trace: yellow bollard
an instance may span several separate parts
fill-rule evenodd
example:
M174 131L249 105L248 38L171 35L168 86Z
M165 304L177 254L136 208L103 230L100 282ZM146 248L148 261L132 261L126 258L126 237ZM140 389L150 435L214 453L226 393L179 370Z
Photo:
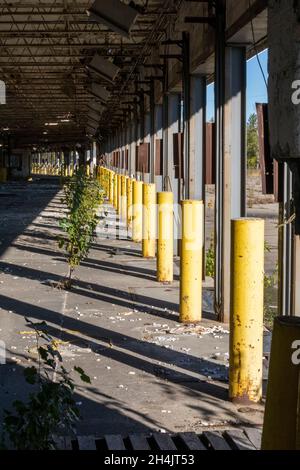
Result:
M114 175L114 184L113 201L113 205L115 209L117 209L117 205L118 191L118 178L116 172Z
M3 183L1 182L6 182L7 180L7 168L2 167L1 169L0 167L0 182Z
M263 322L264 300L264 221L259 219L249 219L243 218L232 221L231 282L230 346L229 391L230 400L243 403L258 402L262 399L262 371L263 349Z
M155 184L144 184L143 187L143 235L142 252L144 258L154 258L156 255L156 188Z
M171 283L173 280L173 249L174 243L173 200L173 192L162 192L157 194L158 212L158 231L157 254L157 280L160 282Z
M276 317L274 323L269 370L262 440L262 450L300 450L300 367L300 318L294 317Z
M121 177L121 208L120 215L121 213L121 218L127 225L127 183L128 177L123 175Z
M143 233L142 231L143 213L143 182L139 181L133 181L133 194L132 217L132 238L134 242L141 242Z
M114 172L112 171L110 171L109 176L109 200L110 204L113 204L114 200Z
M127 186L127 224L129 228L131 228L132 218L132 213L133 195L133 182L136 181L128 177Z
M204 205L202 201L190 200L181 201L182 217L182 237L181 246L180 269L180 322L185 323L193 323L202 321L202 278L203 270L202 266L203 248L203 242Z
M122 183L121 176L119 173L117 176L118 180L117 191L117 212L120 216L121 214L121 193Z

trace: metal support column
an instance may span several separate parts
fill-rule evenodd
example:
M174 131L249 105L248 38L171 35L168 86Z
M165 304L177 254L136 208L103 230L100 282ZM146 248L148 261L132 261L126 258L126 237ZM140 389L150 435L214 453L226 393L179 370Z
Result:
M152 79L150 86L150 182L153 183L155 182L155 95L154 82Z
M170 191L175 192L174 181L175 177L174 172L174 157L173 134L178 133L179 131L179 119L180 99L180 95L177 93L170 93L167 97L167 141L166 150L164 145L164 165L164 191ZM175 198L176 203L179 198Z
M215 275L216 283L215 307L220 321L228 323L230 315L230 272L231 250L231 219L243 217L246 215L246 110L246 51L244 47L227 47L225 51L224 74L219 85L222 89L224 83L224 98L223 105L218 107L219 116L217 120L218 150L217 166L216 205L216 271ZM221 120L223 124L222 129L219 125ZM222 140L222 147L219 145Z
M161 175L157 175L157 166L156 168L157 160L157 153L156 140L162 140L163 138L163 107L161 104L157 104L156 106L155 104L155 125L154 148L154 182L156 183L157 191L161 192L163 188L162 176ZM163 152L163 148L159 151ZM161 168L162 172L163 168Z
M144 137L143 142L149 144L150 144L150 152L149 159L150 157L149 166L149 173L147 173L147 172L143 174L144 181L145 183L149 183L150 182L151 168L152 163L151 160L151 117L150 113L145 113L144 118Z
M179 183L178 187L179 195L179 200L189 199L189 181L191 176L190 159L190 101L191 97L190 92L191 81L190 72L190 53L189 34L185 32L182 35L182 47L183 67L182 65L183 75L182 79L183 85L183 132L184 138L183 161L183 165L179 161ZM183 175L181 175L181 168L183 167Z
M188 164L189 170L189 175L187 189L187 198L205 201L205 164L206 142L206 77L202 75L192 75L191 78L190 114L189 131L189 142L190 146L189 151L189 160Z
M291 217L293 213L293 175L287 163L283 163L283 201L280 205L279 210L279 264L278 262L279 270L278 308L280 315L289 316L293 314L293 291L292 287L293 283L293 251L294 232L292 223L289 223Z
M216 6L216 26L215 65L215 102L216 148L216 167L215 206L215 310L218 316L219 320L228 320L228 312L226 312L226 319L223 310L223 249L224 251L223 242L222 230L223 224L223 190L224 186L223 169L224 152L223 137L223 133L224 129L223 124L224 119L225 87L225 46L226 8L223 0L219 0Z

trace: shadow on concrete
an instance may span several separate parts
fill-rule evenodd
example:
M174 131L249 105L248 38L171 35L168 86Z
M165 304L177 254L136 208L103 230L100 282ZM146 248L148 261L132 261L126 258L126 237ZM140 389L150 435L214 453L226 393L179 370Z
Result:
M89 323L63 315L63 331L60 327L62 320L60 313L38 306L0 295L0 307L23 317L24 313L31 319L48 322L49 326L49 333L53 336L69 343L88 347L101 355L161 378L165 378L170 382L180 383L187 387L227 401L226 389L218 385L199 381L199 379L182 372L176 371L176 378L173 377L173 370L163 365L158 366L151 363L151 360L156 360L166 364L183 364L185 369L197 374L205 375L204 370L217 366L210 361L166 348L147 342ZM226 366L218 365L224 374L228 373ZM130 354L131 353L148 358L150 362ZM105 345L94 342L94 340L101 341ZM119 348L112 348L111 344Z
M11 182L0 185L0 216L1 220L0 231L0 256L4 254L7 249L18 236L23 233L26 228L30 225L47 206L51 200L55 197L60 189L59 185L59 181L50 180L27 182Z
M174 303L159 299L138 294L134 292L128 292L118 289L87 282L81 281L75 278L73 282L72 292L86 297L131 309L137 309L141 312L144 312L156 317L175 321L179 320L177 315L179 306L178 303ZM48 285L52 285L61 281L62 277L53 273L22 266L17 266L0 261L0 269L4 270L7 269L11 274L30 279L35 279L39 281L44 282ZM36 253L44 254L48 254L49 250L38 249L31 247L23 247L16 245L21 250L32 251ZM216 317L208 312L204 312L204 318L211 319L216 319Z
M74 398L80 412L82 410L80 419L75 425L76 435L93 435L100 438L106 434L122 434L127 435L131 433L147 433L161 428L161 424L146 414L139 412L133 408L128 408L122 401L103 393L97 388L93 386L93 379L91 385L78 385L75 389ZM37 391L36 386L31 386L24 380L24 372L25 368L13 362L9 362L1 367L0 390L1 405L0 410L0 433L3 428L4 409L13 411L12 404L14 400L27 401L29 394ZM60 429L59 434L69 436L75 439L75 433L70 432ZM18 358L27 360L27 356L18 354L14 351L13 356ZM38 365L31 362L28 366ZM76 360L73 365L76 366Z

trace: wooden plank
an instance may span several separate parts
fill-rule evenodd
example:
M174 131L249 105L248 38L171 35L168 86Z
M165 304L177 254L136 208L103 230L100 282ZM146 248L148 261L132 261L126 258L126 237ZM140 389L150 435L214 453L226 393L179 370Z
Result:
M159 449L159 450L168 451L177 450L175 444L169 435L164 433L154 433L153 436L153 438L155 442Z
M129 439L132 446L133 450L138 451L146 451L151 450L151 449L147 440L146 436L142 435L135 434L131 434L130 436L129 434Z
M261 449L262 431L261 429L250 428L246 428L244 431L246 435L255 448L259 450Z
M232 430L228 431L225 431L224 436L234 450L256 450L255 448L249 440L242 430Z
M210 449L215 450L231 450L230 446L229 445L219 432L212 432L208 431L203 433L203 437L204 439L207 443Z
M80 436L76 439L78 440L79 450L97 450L96 447L95 437L93 436Z
M105 440L108 450L121 451L126 449L124 442L124 441L121 435L106 435L105 438Z
M206 448L195 433L191 433L185 432L187 433L180 433L178 436L181 440L187 449L191 451L203 450L207 450Z

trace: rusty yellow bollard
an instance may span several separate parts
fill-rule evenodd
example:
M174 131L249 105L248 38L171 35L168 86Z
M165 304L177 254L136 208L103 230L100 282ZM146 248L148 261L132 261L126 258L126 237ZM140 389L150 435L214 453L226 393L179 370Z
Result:
M262 443L262 450L300 450L300 342L300 318L296 317L276 317L274 323L270 360L268 381L265 410Z
M0 182L6 182L7 180L7 168L3 167L1 168L0 169Z
M174 215L173 202L173 192L161 192L157 194L158 214L158 230L157 253L157 281L162 282L169 283L173 282L173 261L174 239L174 223L173 219Z
M203 270L202 266L203 248L203 234L204 212L204 206L202 201L190 200L181 201L182 217L182 234L180 264L180 322L185 323L193 323L201 321L202 317L202 278Z
M114 202L114 172L112 171L110 171L109 176L109 200L110 204L113 204Z
M127 224L127 183L128 177L124 175L122 175L121 178L121 212L120 210L122 220Z
M144 184L143 187L143 235L142 252L144 258L154 258L156 254L156 188L155 184Z
M133 194L132 217L132 240L135 242L141 242L143 233L142 232L143 208L143 182L139 181L133 181Z
M243 218L232 221L231 282L231 291L230 349L229 394L231 400L243 403L260 401L262 397L262 387L263 335L264 287L264 221L259 219L249 219Z
M114 175L114 186L113 201L113 205L115 209L117 209L117 205L118 191L118 180L116 172Z
M132 222L132 214L133 194L133 182L136 180L129 178L128 177L127 186L127 222L128 228L131 228Z
M121 191L122 183L121 176L119 173L117 176L118 181L117 186L117 212L120 216L121 214Z

